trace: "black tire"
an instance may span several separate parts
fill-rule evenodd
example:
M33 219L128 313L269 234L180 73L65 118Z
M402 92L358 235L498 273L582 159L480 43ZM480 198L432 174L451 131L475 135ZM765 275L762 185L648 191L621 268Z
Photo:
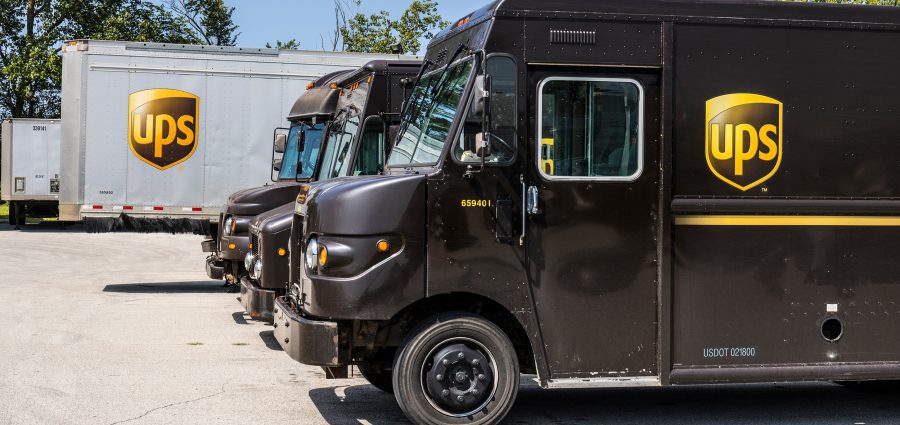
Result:
M15 202L11 202L9 203L8 214L8 219L9 225L13 226L17 226L17 217L16 204Z
M27 207L24 203L18 202L20 203L16 203L17 227L25 226L27 223Z
M358 364L357 367L360 373L371 385L380 390L390 394L394 393L393 387L392 372L390 369L380 368L378 366L367 364Z
M506 416L515 401L519 384L519 365L514 348L507 335L496 325L480 316L466 313L444 313L431 318L409 334L395 357L393 371L393 383L395 398L408 419L417 424L496 424Z

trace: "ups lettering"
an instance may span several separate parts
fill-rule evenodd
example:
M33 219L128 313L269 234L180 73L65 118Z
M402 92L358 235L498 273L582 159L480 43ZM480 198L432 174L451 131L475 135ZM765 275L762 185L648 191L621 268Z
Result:
M715 159L723 161L734 160L734 175L739 176L744 176L744 162L758 158L763 161L773 161L778 155L778 146L776 139L778 131L776 126L772 124L765 124L759 130L750 124L725 124L723 133L722 124L714 123L710 126L712 150L712 154Z
M154 144L154 157L163 158L163 147L175 142L182 146L190 146L194 141L194 117L187 115L181 116L177 120L169 114L156 115L148 114L144 116L135 112L132 124L134 142L143 145Z

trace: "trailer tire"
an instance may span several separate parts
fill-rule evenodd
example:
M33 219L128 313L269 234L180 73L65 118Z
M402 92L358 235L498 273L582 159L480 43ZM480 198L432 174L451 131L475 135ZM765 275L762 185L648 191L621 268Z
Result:
M395 397L400 408L414 424L497 424L506 416L515 401L520 380L518 359L510 339L498 326L480 316L467 313L443 313L430 318L409 334L395 357L393 371L393 384Z
M390 369L379 368L370 364L364 363L362 364L358 364L357 367L360 373L371 385L380 390L390 394L394 394L393 385L393 375Z
M8 214L8 219L9 225L13 226L17 226L17 217L16 204L15 202L11 202L9 203Z

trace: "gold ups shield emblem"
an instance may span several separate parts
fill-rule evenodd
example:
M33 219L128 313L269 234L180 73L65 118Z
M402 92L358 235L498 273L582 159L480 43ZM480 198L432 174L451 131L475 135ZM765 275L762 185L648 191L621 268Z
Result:
M773 98L755 94L738 93L720 96L706 101L706 133L705 152L708 165L713 174L727 183L743 191L749 190L771 178L778 170L782 156L782 139L783 104Z
M160 170L164 170L183 162L192 156L198 146L197 127L199 112L199 98L191 93L169 89L151 89L132 93L129 97L129 112L128 135L129 145L132 151L138 158Z

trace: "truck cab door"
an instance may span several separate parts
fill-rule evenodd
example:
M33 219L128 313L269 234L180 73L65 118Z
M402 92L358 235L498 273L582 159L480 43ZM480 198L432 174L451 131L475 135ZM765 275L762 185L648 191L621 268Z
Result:
M543 67L529 69L528 82L530 109L529 158L523 181L526 204L524 235L526 264L550 374L549 386L591 382L602 385L605 381L649 386L658 383L657 250L659 182L659 78L657 72Z

